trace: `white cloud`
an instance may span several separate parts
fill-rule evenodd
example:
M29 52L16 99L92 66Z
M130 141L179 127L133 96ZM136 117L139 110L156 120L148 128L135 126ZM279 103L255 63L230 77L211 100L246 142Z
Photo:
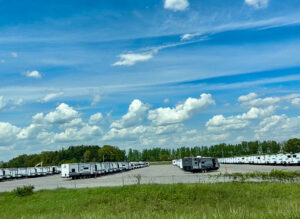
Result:
M240 130L249 126L250 124L250 120L253 120L266 117L271 115L273 114L275 109L272 105L268 107L263 109L264 108L259 108L253 107L246 113L241 114L241 115L225 117L222 115L217 115L211 118L206 124L207 129L208 131L217 132L232 130Z
M60 124L59 127L60 129L73 128L79 128L84 126L85 124L82 120L82 118L75 118L67 122Z
M111 128L103 137L103 140L133 140L141 142L144 142L146 138L147 139L152 138L150 139L157 140L161 136L165 136L178 132L182 130L183 126L182 124L171 124L173 125L161 126L144 126L142 125L125 128L119 129L115 128Z
M101 96L98 94L94 96L91 103L91 106L94 106L101 101Z
M242 119L248 119L248 120L261 118L264 117L271 115L274 113L275 108L276 107L270 106L266 108L260 108L252 107L248 112L243 114L239 116L237 116L237 118Z
M79 117L79 113L71 107L64 103L62 103L53 111L47 114L44 118L45 121L49 123L56 124L61 124L70 122L74 119L78 118ZM35 120L37 115L41 115L39 114L38 113L35 117Z
M267 107L273 105L274 105L280 102L282 98L278 97L271 97L261 98L257 98L258 95L255 93L249 93L248 95L240 96L238 99L239 102L241 102L242 106L249 107Z
M100 122L103 118L102 112L101 114L100 112L95 114L94 114L90 116L89 123L90 124L95 124Z
M140 100L136 99L134 100L133 100L129 107L127 114L126 114L123 116L122 116L121 120L113 122L111 125L111 128L124 128L134 126L139 124L143 121L146 116L146 112L148 111L149 107L147 104L143 104Z
M16 137L16 136L20 130L21 129L17 127L6 122L0 122L0 143L1 147L3 145L12 144Z
M36 137L41 130L41 125L36 124L32 124L28 126L29 127L24 128L18 133L17 138L20 139L31 139Z
M50 93L45 96L41 99L41 102L48 102L53 100L63 95L65 93L61 92L56 92L58 93Z
M257 9L266 8L268 6L269 0L245 0L245 3L248 5L253 7Z
M239 97L238 100L239 102L243 102L248 101L255 99L258 95L255 93L249 93L248 95L244 95Z
M5 63L5 60L1 59L0 62L1 63Z
M185 34L181 36L181 40L188 40L194 37L193 36L192 34Z
M38 79L42 77L41 76L40 72L39 72L36 70L32 71L27 71L25 74L25 76L34 78Z
M291 100L291 104L297 107L299 107L300 105L300 98L298 97L299 98L295 98Z
M264 140L268 139L279 140L285 140L290 138L299 137L300 133L299 126L300 128L300 116L296 117L289 117L284 114L280 115L274 115L270 117L265 118L263 121L261 121L259 125L255 131L255 136L257 139Z
M165 0L164 4L164 8L167 9L175 11L182 11L186 9L187 7L188 9L189 4L188 0Z
M118 57L121 59L113 64L111 65L115 66L131 66L137 63L138 62L144 62L149 60L153 58L153 53L151 52L147 52L149 53L140 53L142 54L134 53L120 54Z
M162 101L167 104L168 102L169 104L169 99L167 98L166 98Z
M199 99L195 98L188 98L184 103L180 104L179 104L174 108L159 108L154 110L150 110L148 115L148 119L151 120L152 124L157 125L166 125L170 124L181 123L188 120L200 112L201 110L209 105L213 105L216 103L215 102L210 94L204 94L206 93L202 94L201 95Z
M5 103L3 96L0 96L0 111L3 110L6 105L6 101Z
M209 131L218 132L232 130L239 130L244 128L248 126L250 122L244 119L233 116L228 117L226 118L222 115L217 115L213 117L206 123L207 130Z
M99 137L100 138L103 133L101 128L97 126L95 126L86 125L80 129L74 128L67 128L64 132L58 133L55 134L53 140L56 142L66 142L79 141L83 141L88 140L95 137Z
M16 52L11 52L11 56L15 58L19 57L18 56L18 53Z

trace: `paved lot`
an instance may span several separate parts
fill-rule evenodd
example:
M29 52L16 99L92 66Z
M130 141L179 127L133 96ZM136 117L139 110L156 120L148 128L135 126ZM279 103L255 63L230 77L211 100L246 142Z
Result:
M34 185L37 190L45 189L68 188L80 188L106 186L117 186L137 184L140 181L140 183L160 183L164 184L181 183L205 183L221 181L228 181L229 179L218 178L210 177L216 174L228 172L229 173L240 172L242 173L260 171L268 172L275 169L290 171L300 170L300 167L296 166L291 167L287 166L267 166L245 165L231 165L221 165L221 168L217 171L206 173L195 173L195 174L183 171L177 167L170 165L158 165L140 169L133 170L128 172L118 173L111 175L101 176L97 178L83 179L76 180L64 179L57 175L33 178L13 180L0 182L0 192L9 191L24 185ZM140 180L139 180L139 176L141 176Z

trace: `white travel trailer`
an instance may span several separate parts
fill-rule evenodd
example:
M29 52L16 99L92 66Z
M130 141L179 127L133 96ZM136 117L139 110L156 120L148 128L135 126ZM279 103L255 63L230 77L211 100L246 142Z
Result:
M73 178L77 178L89 176L92 174L91 171L91 164L87 163L74 163L70 164L62 164L61 168L62 170L62 177L67 178L71 177Z
M18 173L19 177L27 177L28 175L28 169L30 168L18 168Z
M292 154L292 165L300 165L300 153L295 153L297 154Z
M120 162L121 164L122 171L126 171L130 170L129 165L129 163L127 162ZM120 167L120 164L119 165Z
M112 162L111 165L113 169L113 172L119 172L120 171L117 163L116 162Z
M283 161L284 157L284 154L277 154L276 157L276 164L279 165L283 165L284 163L284 159Z
M29 177L33 177L39 175L37 173L37 169L33 167L28 167L27 170L27 176Z
M12 178L10 169L6 168L4 168L3 170L2 168L3 178L4 179L8 179Z
M103 164L102 162L102 167L103 167L106 174L113 172L112 171L112 169L110 163L106 162L104 162Z

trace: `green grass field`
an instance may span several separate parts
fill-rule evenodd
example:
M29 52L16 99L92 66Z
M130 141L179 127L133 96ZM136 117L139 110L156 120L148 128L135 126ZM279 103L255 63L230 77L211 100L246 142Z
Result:
M13 193L0 193L0 219L9 218L85 218L273 218L300 218L300 185L293 183L219 183L217 184L187 184L165 185L147 185L104 188L78 189L60 189L52 191L48 190L36 192L32 195L24 197L18 197Z

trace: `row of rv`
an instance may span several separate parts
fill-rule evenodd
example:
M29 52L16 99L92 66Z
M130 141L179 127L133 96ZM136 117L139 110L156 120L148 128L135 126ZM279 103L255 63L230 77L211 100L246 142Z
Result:
M205 172L219 169L220 165L218 159L216 158L208 157L204 157L198 156L196 157L186 157L182 159L174 160L172 160L172 164L175 166L177 166L185 171L194 172Z
M297 154L285 154L265 155L247 156L223 158L219 158L219 162L223 164L251 164L270 165L300 165L300 153L295 153Z
M14 179L26 177L34 177L50 175L54 174L58 174L61 172L61 168L57 166L48 166L46 167L32 167L12 168L4 168L0 169L0 180Z
M80 163L62 164L61 167L61 177L64 178L70 178L74 179L79 178L83 178L95 176L95 177L98 176L106 174L119 172L126 171L139 168L147 167L149 166L149 162L104 162L100 163Z

